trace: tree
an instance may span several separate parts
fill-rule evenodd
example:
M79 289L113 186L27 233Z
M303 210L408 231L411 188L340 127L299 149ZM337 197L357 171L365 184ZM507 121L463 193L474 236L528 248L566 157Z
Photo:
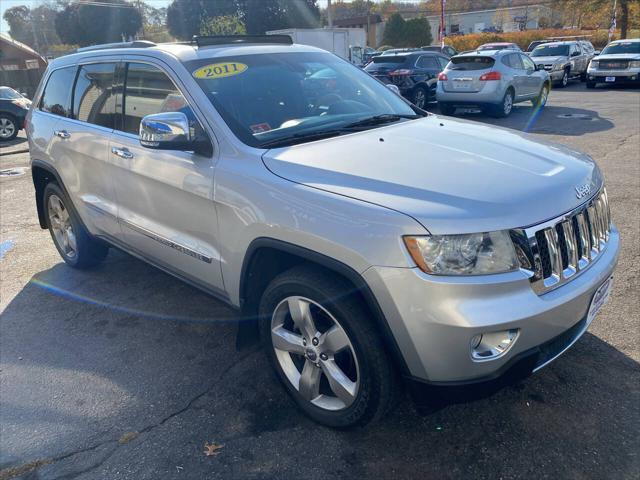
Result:
M408 47L417 47L425 45L431 45L432 41L433 40L429 21L424 17L411 19L405 22L404 33L404 39L401 46Z
M102 3L108 3L115 6L108 6L93 4L86 4L70 3L62 11L58 13L55 20L56 30L61 39L66 43L83 46L95 44L115 42L134 37L142 25L141 15L135 6L123 0L101 0Z
M200 35L238 35L246 33L246 29L243 23L239 19L238 17L229 15L225 16L220 16L205 20L200 28Z
M3 16L9 27L9 33L11 37L39 51L47 49L49 45L60 43L60 40L55 30L55 17L57 13L55 5L46 3L32 9L24 5L13 7L6 10Z
M167 26L171 34L176 37L183 40L189 40L195 35L199 34L201 25L210 19L221 16L239 16L238 0L218 0L214 1L202 0L174 0L167 8Z
M387 45L398 46L403 42L406 22L402 16L398 13L393 13L389 18L386 24L383 36L383 44Z
M30 9L24 5L12 7L5 11L3 17L9 26L9 33L12 38L27 45L34 46L34 38L30 23Z

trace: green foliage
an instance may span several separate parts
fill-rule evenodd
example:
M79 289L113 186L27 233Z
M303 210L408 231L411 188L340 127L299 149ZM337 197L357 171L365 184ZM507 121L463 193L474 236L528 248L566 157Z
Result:
M386 45L392 45L395 47L419 47L425 45L430 45L433 39L431 32L430 25L427 19L423 17L413 19L405 21L399 13L393 13L390 17L386 25L382 42Z
M318 26L320 14L317 4L317 0L215 0L173 0L167 10L167 25L171 34L178 38L186 40L199 33L202 25L208 24L209 20L221 16L229 16L236 17L245 27L247 34L262 34L269 30L288 28L310 28Z
M417 47L427 45L431 45L433 39L429 21L423 17L416 18L406 21L404 35L404 43L403 47Z
M9 33L12 38L40 51L46 51L49 45L60 43L60 39L57 34L55 28L55 18L57 13L55 5L45 3L34 8L30 8L24 5L13 7L6 10L3 17L9 26Z
M135 6L123 0L102 0L103 3L110 3L119 7L109 7L92 4L69 3L62 11L57 14L55 21L56 30L61 40L65 43L83 46L120 41L134 37L142 25L142 18Z
M246 33L246 29L243 23L235 16L225 15L227 16L219 16L205 20L201 26L200 31L200 35L238 35Z
M383 37L383 43L397 47L403 42L405 25L406 23L403 17L398 13L393 13L389 18L386 24Z

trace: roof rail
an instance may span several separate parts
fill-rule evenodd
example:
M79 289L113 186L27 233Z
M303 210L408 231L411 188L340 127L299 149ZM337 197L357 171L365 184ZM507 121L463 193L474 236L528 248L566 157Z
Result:
M147 48L151 47L156 46L156 43L150 41L142 40L135 40L137 41L125 42L120 42L94 45L86 47L77 48L76 53L98 50L110 49L127 48Z
M192 40L198 47L209 46L235 44L277 44L292 45L294 40L288 35L227 35L223 36L194 36Z

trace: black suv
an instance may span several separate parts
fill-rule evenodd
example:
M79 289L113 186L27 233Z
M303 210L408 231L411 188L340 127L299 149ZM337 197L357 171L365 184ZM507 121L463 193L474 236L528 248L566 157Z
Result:
M25 118L31 104L31 102L21 94L10 87L0 86L0 142L12 140L18 135L19 130L23 129Z
M365 67L365 71L386 84L392 84L397 86L401 94L419 108L424 108L428 102L435 99L435 90L439 73L445 68L449 61L447 57L437 52L413 51L398 55L383 55L373 58L372 62Z

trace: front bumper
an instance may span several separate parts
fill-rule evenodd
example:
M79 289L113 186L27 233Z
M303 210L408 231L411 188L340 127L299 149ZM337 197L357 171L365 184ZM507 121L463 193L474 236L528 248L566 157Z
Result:
M586 330L578 324L586 317L592 298L597 288L611 276L617 262L619 247L619 232L612 226L609 243L598 259L578 277L559 288L540 296L534 292L526 275L522 272L472 277L441 277L426 275L416 268L371 267L363 275L376 296L403 356L411 377L431 383L442 384L472 383L495 378L507 370L524 355L531 359L531 370L547 363L565 350L560 343L544 348L552 340L558 338L568 346ZM470 340L477 334L519 328L519 338L508 352L495 360L478 362L472 359L470 353Z
M587 78L588 82L615 84L633 84L637 85L640 84L640 69L610 70L589 69L587 72ZM606 77L615 77L615 82L607 82Z

